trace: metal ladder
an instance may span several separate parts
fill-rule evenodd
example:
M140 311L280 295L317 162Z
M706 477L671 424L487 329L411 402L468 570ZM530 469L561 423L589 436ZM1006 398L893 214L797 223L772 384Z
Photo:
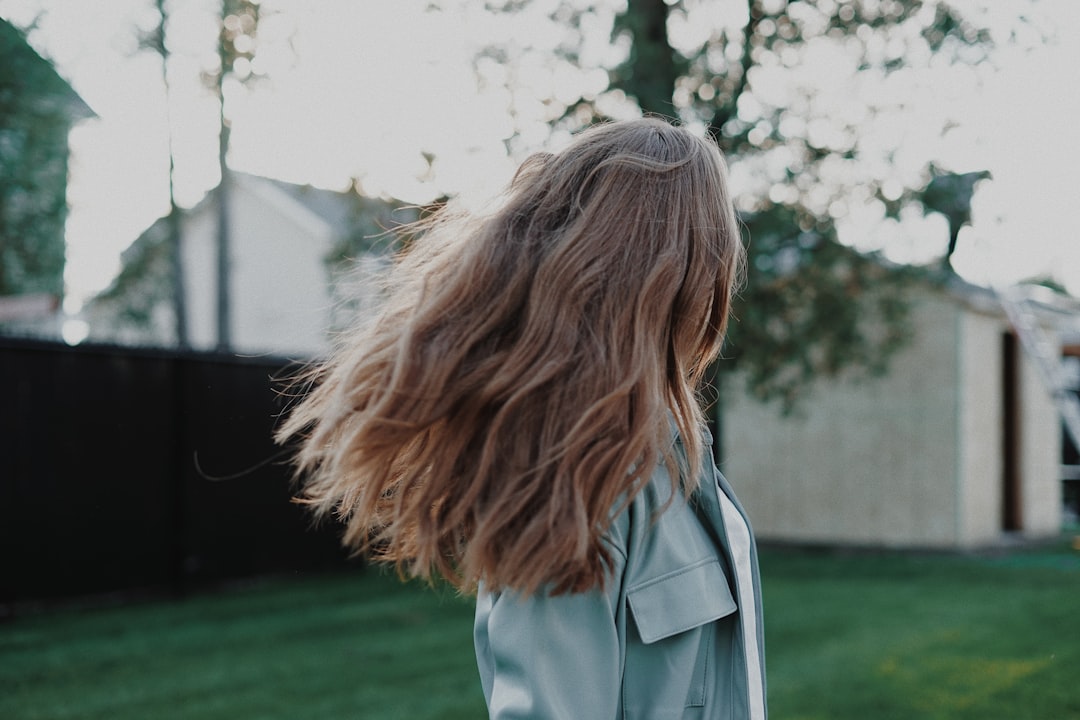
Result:
M1080 448L1080 399L1065 371L1056 344L1050 340L1030 308L1029 300L1018 285L1005 288L996 288L996 295L1027 354L1035 360L1046 389L1050 394L1062 418L1066 429L1076 447Z

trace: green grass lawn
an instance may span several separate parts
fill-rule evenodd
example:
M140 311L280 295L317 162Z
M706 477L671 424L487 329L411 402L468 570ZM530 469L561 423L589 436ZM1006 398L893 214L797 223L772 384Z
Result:
M222 719L275 718L480 718L485 714L471 651L471 604L448 593L398 583L394 577L369 571L342 575L276 580L212 595L94 610L66 610L21 617L0 626L0 718ZM774 550L761 553L765 584L770 711L773 720L910 719L914 718L1080 720L1080 553L1062 545L992 556L814 553Z
M1063 543L1054 548L988 557L893 555L832 556L764 553L768 677L771 717L782 720L895 719L1080 720L1080 554Z

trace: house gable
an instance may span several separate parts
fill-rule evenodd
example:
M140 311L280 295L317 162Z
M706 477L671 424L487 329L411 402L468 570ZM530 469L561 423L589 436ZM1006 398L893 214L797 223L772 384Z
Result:
M327 350L335 303L330 262L344 235L358 226L366 228L374 221L356 213L357 207L387 214L392 204L240 173L232 173L230 273L233 349L243 352L310 356ZM90 303L87 313L93 339L130 341L133 334L155 345L174 335L169 304L171 280L164 221L160 220L138 238L124 254L124 267L112 287ZM210 349L216 344L217 252L217 228L216 195L212 192L182 216L182 240L189 341L192 347ZM133 333L124 318L141 320L145 326Z

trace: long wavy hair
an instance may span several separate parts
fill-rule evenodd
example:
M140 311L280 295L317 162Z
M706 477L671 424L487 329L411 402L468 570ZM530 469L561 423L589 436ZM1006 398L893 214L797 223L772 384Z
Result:
M482 582L491 590L575 592L603 585L611 557L601 538L618 511L629 503L662 461L672 470L673 485L692 492L703 453L699 392L706 369L719 353L744 255L721 156L715 144L657 118L599 125L583 132L560 153L533 155L521 166L498 208L482 216L443 212L419 225L413 243L391 272L389 297L379 315L312 373L313 388L293 409L277 435L279 442L299 442L295 460L302 487L298 499L320 515L337 515L345 524L343 543L373 559L393 563L406 575L446 579L466 593ZM685 458L674 456L672 420L683 439Z

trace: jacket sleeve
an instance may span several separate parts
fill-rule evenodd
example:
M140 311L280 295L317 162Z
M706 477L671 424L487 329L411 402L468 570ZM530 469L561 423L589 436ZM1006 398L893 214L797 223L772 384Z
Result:
M528 596L507 592L478 595L474 633L479 671L490 718L497 720L615 719L618 709L621 684L621 650L615 618L619 593L610 589L555 596L540 593Z

